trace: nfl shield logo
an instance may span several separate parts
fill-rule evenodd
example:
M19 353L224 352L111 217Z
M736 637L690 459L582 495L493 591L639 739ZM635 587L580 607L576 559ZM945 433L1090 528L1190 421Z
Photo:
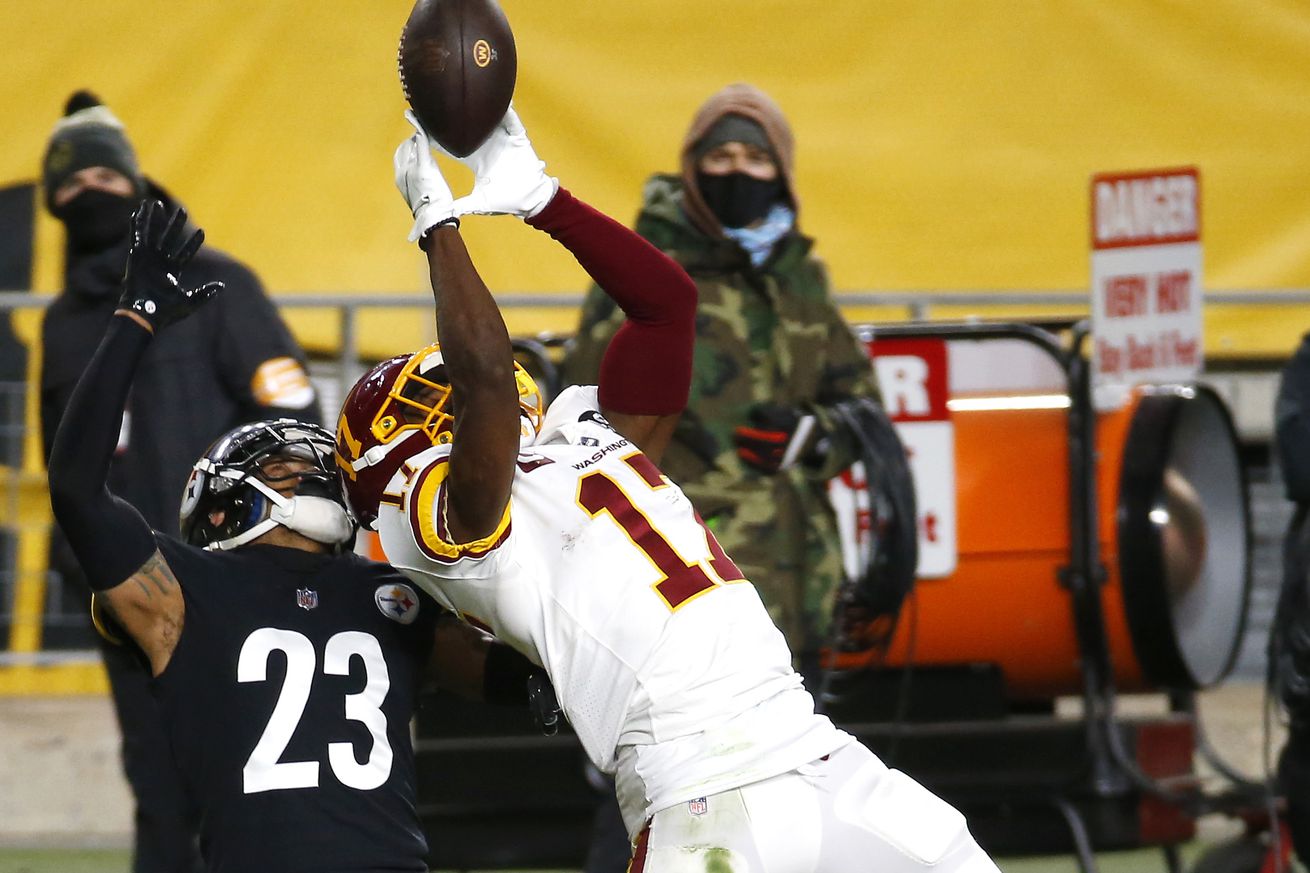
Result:
M298 606L306 610L310 610L317 607L319 602L318 593L311 589L297 589L296 594Z
M697 816L704 815L707 811L708 806L706 797L699 797L688 802L688 807L690 814Z

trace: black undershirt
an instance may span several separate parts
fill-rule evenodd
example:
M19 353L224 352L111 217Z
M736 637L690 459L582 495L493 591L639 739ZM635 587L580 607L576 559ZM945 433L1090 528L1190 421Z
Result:
M109 492L107 482L131 383L153 334L127 316L113 316L104 337L78 383L56 433L48 464L51 501L54 517L66 535L93 589L106 590L124 582L157 551L153 530L132 506Z

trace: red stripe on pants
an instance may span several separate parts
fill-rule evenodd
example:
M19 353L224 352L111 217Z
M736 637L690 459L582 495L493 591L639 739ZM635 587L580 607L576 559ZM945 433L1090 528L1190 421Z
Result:
M647 854L650 826L649 821L640 833L635 846L632 858L628 867L628 873L643 873Z

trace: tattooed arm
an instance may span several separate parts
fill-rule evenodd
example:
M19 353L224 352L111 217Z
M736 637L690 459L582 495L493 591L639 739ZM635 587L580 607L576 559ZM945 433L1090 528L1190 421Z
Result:
M124 582L98 594L97 600L101 600L115 621L141 648L150 662L153 675L159 675L167 665L176 646L181 632L184 614L184 603L178 581L160 552L156 551L141 568Z

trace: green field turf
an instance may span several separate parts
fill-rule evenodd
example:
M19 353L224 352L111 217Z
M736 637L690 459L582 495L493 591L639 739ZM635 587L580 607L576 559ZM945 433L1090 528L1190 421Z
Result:
M101 850L60 851L56 850L0 850L0 873L129 873L129 858L127 851ZM1104 854L1098 857L1099 873L1165 873L1166 868L1158 851ZM1004 873L1077 873L1079 867L1068 856L1021 859L999 859L998 863Z

